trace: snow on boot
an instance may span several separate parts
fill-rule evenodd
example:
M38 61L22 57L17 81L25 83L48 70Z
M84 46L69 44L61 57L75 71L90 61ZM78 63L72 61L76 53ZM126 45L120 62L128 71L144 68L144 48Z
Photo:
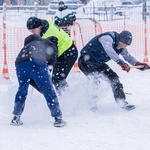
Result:
M20 116L14 116L10 124L11 125L15 126L19 126L23 124L24 123L20 120Z
M55 117L54 127L62 127L66 125L66 122L64 120L63 121L61 117Z
M133 105L127 104L129 103L124 100L118 100L116 101L119 107L128 111L135 109L135 106Z

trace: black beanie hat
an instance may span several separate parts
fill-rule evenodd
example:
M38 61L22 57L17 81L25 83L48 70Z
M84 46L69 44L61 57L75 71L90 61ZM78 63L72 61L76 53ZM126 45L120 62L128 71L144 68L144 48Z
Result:
M122 31L119 35L119 41L127 45L130 45L132 42L132 36L131 32L130 32L126 30Z
M41 39L41 36L37 34L32 34L30 35L25 38L24 45L25 46L29 43L35 40L40 39Z
M41 27L41 23L40 19L39 19L36 17L30 17L27 21L27 29L34 29L39 27L40 25Z
M59 5L62 4L64 5L64 3L65 2L61 1L60 0Z

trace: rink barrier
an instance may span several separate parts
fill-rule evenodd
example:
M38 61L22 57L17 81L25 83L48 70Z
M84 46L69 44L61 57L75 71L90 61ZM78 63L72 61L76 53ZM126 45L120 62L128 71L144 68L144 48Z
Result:
M73 34L71 36L74 42L74 45L77 46L76 36L76 32L75 25L76 27L76 22L74 20L73 24L72 29ZM75 62L74 65L75 72L80 73L80 71L78 67L78 62Z
M144 62L147 63L149 62L148 57L148 46L147 33L147 20L145 18L144 22L144 26L145 40L145 47L144 58Z
M99 34L103 33L101 24L99 24L101 23L96 20L92 18L89 18L90 21L94 23L95 27L95 36Z
M75 45L77 45L76 38L76 31L75 27L76 23L74 21L73 24L72 28L73 32L73 36L71 35L69 36L72 36L73 40Z
M84 25L86 26L87 24L87 22L91 24L91 26L89 27L87 27L86 33L83 26L80 25L83 23L75 22L74 22L72 27L73 31L72 33L74 33L71 36L74 41L74 43L78 49L79 53L80 51L89 41L91 39L95 36L101 33L102 33L102 29L101 24L94 19L88 18L87 20L86 18L86 22L84 19L83 24ZM76 72L80 73L79 67L78 66L78 62L75 62L74 67L74 68L76 71ZM89 32L93 31L91 32L95 34L90 35L92 34L90 34L87 36L84 34ZM76 39L79 39L80 37L80 47L78 46L79 40ZM84 39L86 38L87 40Z
M7 60L7 53L6 40L6 24L5 19L5 15L4 13L3 20L3 48L4 52L3 50L4 54L4 58L3 67L2 73L4 78L8 80L10 79L9 74Z
M3 66L3 77L8 80L10 79L9 75L8 66L6 62L5 62Z
M6 31L7 32L3 31L3 24L0 28L0 34L2 35L0 38L0 42L1 48L5 49L0 51L0 68L2 71L1 73L4 75L5 79L16 79L15 66L15 60L19 52L23 46L25 37L31 34L24 26L13 26L13 24L8 24L8 26L6 21L6 25L4 24L5 29L6 27ZM119 21L111 22L101 22L100 25L96 24L90 20L88 19L82 20L84 19L80 20L75 21L78 23L77 25L76 23L71 29L71 36L73 40L74 40L80 55L80 51L89 41L91 39L96 35L101 33L102 32L113 31L120 32L125 29L124 28L123 21ZM138 60L142 62L144 57L144 54L148 59L148 52L145 53L145 49L144 36L145 38L144 29L144 23L142 22L137 22L131 23L126 20L126 30L127 30L131 31L133 36L133 40L132 44L128 47L127 48L131 55L132 55ZM107 63L115 70L113 71L121 71L121 70L115 62L111 61ZM150 33L149 35L150 28L150 24L147 24L147 41L149 40L150 38ZM73 68L73 71L77 72L79 71L78 64L76 61ZM150 42L147 42L147 43L149 47L150 46ZM80 25L80 29L78 25L79 23ZM4 54L5 51L5 56Z

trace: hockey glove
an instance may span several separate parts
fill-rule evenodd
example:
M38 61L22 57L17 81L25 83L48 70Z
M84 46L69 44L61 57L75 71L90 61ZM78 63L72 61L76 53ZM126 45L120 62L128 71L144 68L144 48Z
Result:
M142 67L137 69L140 69L142 71L149 69L149 65L146 63L137 62L135 66L140 66Z
M122 70L126 71L127 72L131 71L130 70L130 66L122 60L120 59L116 61L119 66L121 66Z

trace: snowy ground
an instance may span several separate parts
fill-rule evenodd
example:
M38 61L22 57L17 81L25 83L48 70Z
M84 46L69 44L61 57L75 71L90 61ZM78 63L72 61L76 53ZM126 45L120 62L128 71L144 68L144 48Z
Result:
M134 68L128 73L119 70L118 73L123 84L127 99L128 102L135 105L136 109L129 112L120 109L115 102L110 87L107 82L102 80L98 90L94 91L92 86L88 84L85 76L81 72L80 74L72 72L67 79L70 86L70 89L64 93L59 99L65 121L67 122L67 126L63 128L56 128L52 126L54 121L49 112L44 97L35 90L30 87L25 109L21 119L25 125L17 127L10 126L10 122L13 116L12 114L14 102L14 98L19 84L15 80L9 82L0 77L0 121L1 119L0 128L0 150L150 150L150 123L149 119L150 113L150 93L149 89L150 85L150 70L148 70L143 72ZM94 100L90 97L95 93L99 96L98 107L98 111L96 112L91 111L89 103ZM14 18L12 17L10 25L22 26L26 24L19 22ZM134 14L133 18L137 18Z
M149 119L150 113L150 94L149 90L150 84L150 70L148 70L143 72L134 68L128 73L121 71L118 74L120 75L120 79L124 85L124 90L125 90L128 102L136 105L136 109L128 112L119 108L118 107L113 98L111 90L107 82L102 80L98 90L96 91L99 97L98 106L98 112L91 112L88 100L92 100L90 95L94 92L92 86L89 85L85 76L81 73L76 73L72 72L69 76L68 81L70 85L70 89L64 93L59 99L65 121L67 121L67 126L62 128L57 128L53 127L53 118L51 117L43 96L31 88L30 87L25 110L22 116L23 126L16 127L9 125L12 118L13 103L18 84L16 81L10 82L6 82L2 77L0 80L0 121L1 119L0 128L0 150L76 150L150 150L150 123Z

